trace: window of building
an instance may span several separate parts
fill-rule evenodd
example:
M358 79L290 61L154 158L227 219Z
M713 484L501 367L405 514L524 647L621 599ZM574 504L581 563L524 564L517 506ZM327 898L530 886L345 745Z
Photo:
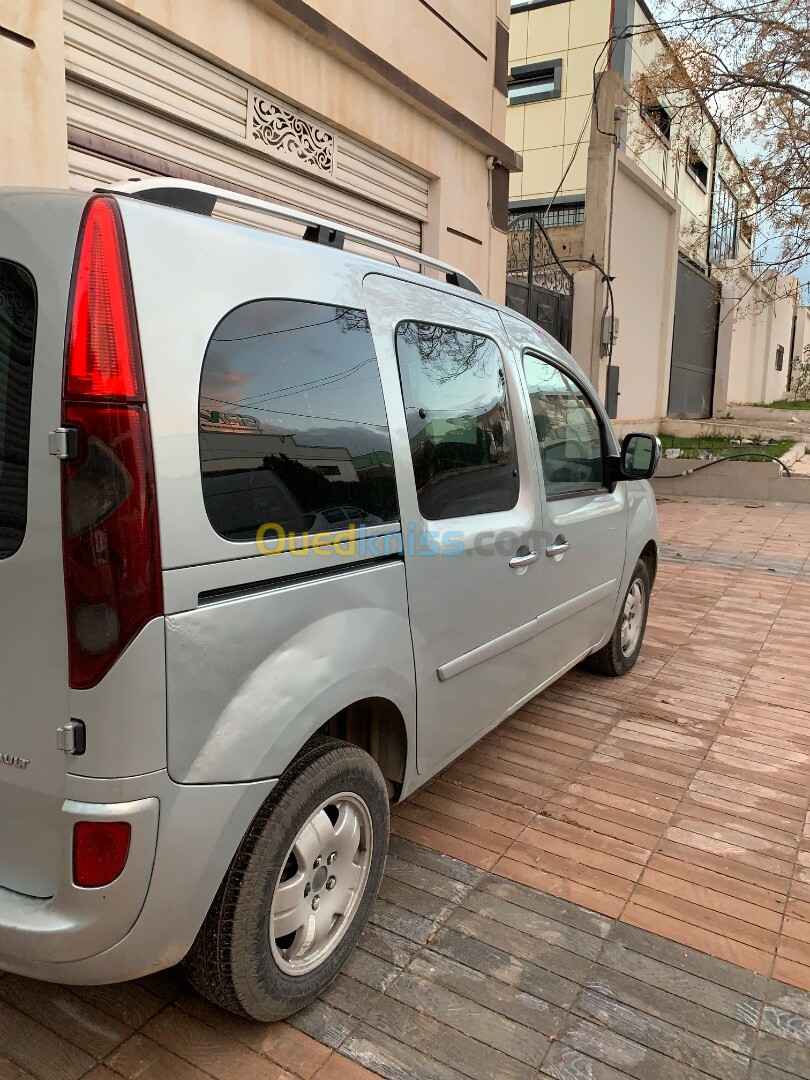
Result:
M0 260L0 558L10 557L20 548L26 530L30 414L36 317L36 292L33 279L25 269L10 261Z
M712 218L712 230L710 254L710 262L720 263L736 257L738 252L739 224L739 205L729 186L722 177L718 177L716 185Z
M644 86L642 92L642 103L640 107L641 116L668 146L670 142L673 118L670 111L657 97L650 88Z
M203 494L209 519L218 533L230 540L252 540L261 526L270 523L290 534L320 531L346 520L341 508L344 503L361 509L364 524L391 522L399 517L390 438L373 340L365 311L300 301L267 299L250 302L230 312L217 327L205 353L201 384L199 431Z
M491 339L461 330L419 322L400 323L395 338L420 512L428 521L509 510L517 503L519 482L502 359L498 346Z
M697 150L690 143L687 153L686 171L704 191L708 191L709 173L709 166L703 159Z
M511 68L508 87L508 100L510 105L525 104L530 102L557 98L561 97L562 59L542 62Z
M785 351L784 347L780 345L776 350L776 371L783 371Z
M744 215L740 215L739 224L739 231L740 237L746 244L749 248L753 247L754 237L754 226L753 219Z
M580 495L604 488L604 462L601 426L595 411L584 391L567 375L547 361L528 353L524 358L524 370L528 387L541 459L546 494L549 499Z
M510 207L510 218L522 217L530 213L536 213L541 217L544 227L549 228L573 226L582 224L585 219L585 200L572 197L563 197L550 207L539 202L530 200L513 202Z

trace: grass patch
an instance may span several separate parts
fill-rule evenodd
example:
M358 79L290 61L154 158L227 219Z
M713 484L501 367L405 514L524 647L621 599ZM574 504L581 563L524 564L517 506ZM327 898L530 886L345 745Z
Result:
M778 400L770 403L763 407L788 411L810 410L810 400Z
M760 443L741 443L740 440L721 436L683 437L666 435L660 435L663 449L678 448L682 450L681 459L699 459L702 452L709 452L717 458L741 454L751 455L739 460L755 461L764 459L756 457L756 453L765 453L778 458L783 457L795 444L795 440L768 441Z

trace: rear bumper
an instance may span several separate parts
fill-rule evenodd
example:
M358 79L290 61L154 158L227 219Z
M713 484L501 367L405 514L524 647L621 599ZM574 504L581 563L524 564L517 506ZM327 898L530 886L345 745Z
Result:
M133 979L177 963L189 949L247 826L277 781L192 787L173 784L164 771L117 782L69 777L70 798L63 803L64 827L63 867L55 895L42 901L0 888L0 968L49 981L80 984L96 984ZM130 852L124 871L110 886L97 889L79 888L72 884L71 839L75 820L127 820L132 826Z

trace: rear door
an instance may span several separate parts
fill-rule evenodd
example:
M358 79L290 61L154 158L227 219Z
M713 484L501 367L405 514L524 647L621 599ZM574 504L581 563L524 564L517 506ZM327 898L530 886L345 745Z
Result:
M374 274L366 277L364 292L383 370L402 512L409 608L416 668L419 772L432 772L481 736L544 680L546 669L538 643L536 618L542 607L544 561L538 554L540 502L535 455L525 420L523 398L512 352L496 310L444 292Z
M57 747L57 729L69 716L66 629L62 564L59 460L48 455L48 432L60 423L62 361L68 288L83 198L47 194L0 194L0 822L0 886L34 896L52 896L70 848L60 829L67 757Z

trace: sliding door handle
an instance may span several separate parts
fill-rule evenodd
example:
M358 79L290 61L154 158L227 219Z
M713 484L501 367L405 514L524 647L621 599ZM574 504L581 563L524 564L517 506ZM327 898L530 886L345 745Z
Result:
M570 543L566 540L564 536L561 535L556 538L554 543L546 548L546 555L550 558L555 558L564 555L570 548Z
M510 567L517 570L524 569L535 562L540 558L539 553L535 551L530 551L525 554L517 554L510 559L509 564Z

